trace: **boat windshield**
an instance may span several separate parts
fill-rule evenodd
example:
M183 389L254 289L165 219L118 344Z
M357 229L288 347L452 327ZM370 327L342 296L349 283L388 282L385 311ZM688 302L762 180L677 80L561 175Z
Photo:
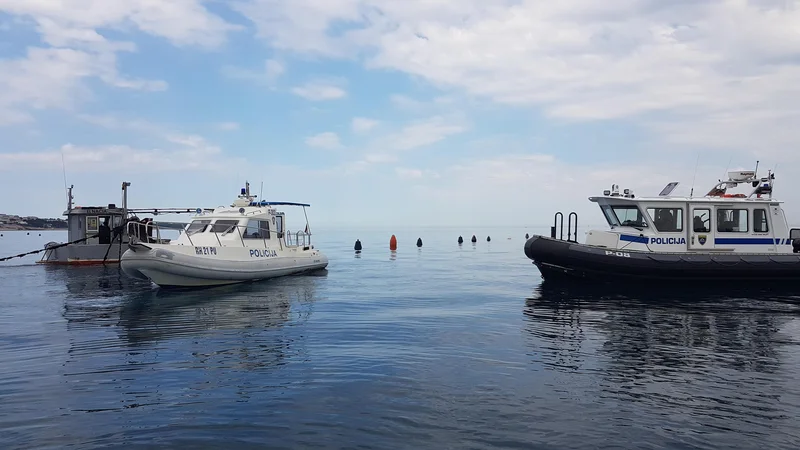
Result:
M187 226L186 232L189 236L204 231L207 226L212 220L194 220Z
M619 226L626 226L638 228L646 228L648 225L638 207L634 205L602 205L601 208L607 221L612 228Z

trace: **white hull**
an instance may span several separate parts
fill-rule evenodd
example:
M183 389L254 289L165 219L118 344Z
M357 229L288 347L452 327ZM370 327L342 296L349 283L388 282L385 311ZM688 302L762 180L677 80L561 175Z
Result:
M192 287L222 285L261 280L313 271L327 268L328 258L317 250L289 249L277 252L271 257L253 257L249 248L237 247L216 247L214 254L196 254L194 247L178 245L134 244L123 255L120 262L121 269L130 277L149 280L160 286L169 286Z

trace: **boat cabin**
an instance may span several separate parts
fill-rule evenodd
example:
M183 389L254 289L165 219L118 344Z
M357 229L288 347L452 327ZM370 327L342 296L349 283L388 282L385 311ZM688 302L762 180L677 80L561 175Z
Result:
M775 175L770 173L768 177L758 178L754 170L729 172L729 179L718 184L705 195L698 197L680 197L671 195L678 183L674 182L667 185L657 197L637 197L627 188L620 194L618 185L614 185L601 196L589 197L590 201L597 203L610 228L606 231L591 230L587 233L586 244L621 250L627 249L631 250L657 252L728 252L751 253L792 253L792 237L780 201L771 198ZM740 184L749 185L754 189L748 194L727 192Z
M123 205L119 207L112 203L105 206L73 206L72 185L67 190L68 199L67 210L62 214L67 216L68 230L68 241L77 246L108 245L112 243L127 244L129 236L133 235L143 241L156 242L152 225L153 219L148 217L140 220L136 214L159 214L159 209L127 209L127 187L131 184L126 182L122 185L123 195ZM175 213L188 212L189 210L169 208L160 210L164 213Z
M68 242L72 242L87 238L83 241L78 242L72 245L106 245L111 243L115 233L119 234L126 215L124 208L119 208L114 204L110 204L105 207L101 206L76 207L63 212L67 216L68 228Z
M142 241L164 243L170 241L156 236L158 228L150 217L139 220L138 215L178 214L194 212L195 208L131 209L127 208L127 189L132 183L122 182L122 207L112 203L105 206L73 206L73 186L69 187L67 193L67 208L63 214L67 217L68 231L68 238L66 243L50 242L45 245L45 251L42 257L37 263L46 264L105 264L119 261L123 247L133 237ZM161 226L175 226L167 222L162 222Z
M68 242L72 242L76 245L109 245L115 237L119 239L123 237L122 229L127 213L125 205L118 207L113 203L106 206L73 206L73 186L69 186L67 193L67 208L62 215L67 216L68 232Z
M240 196L228 207L221 206L209 212L198 211L181 235L173 242L177 245L189 245L203 249L211 247L241 247L266 248L280 250L287 248L301 248L305 250L312 248L308 224L304 230L293 233L285 229L286 225L285 213L274 208L282 205L308 207L308 204L284 202L255 201L255 196L249 193L249 183L246 188L242 188Z

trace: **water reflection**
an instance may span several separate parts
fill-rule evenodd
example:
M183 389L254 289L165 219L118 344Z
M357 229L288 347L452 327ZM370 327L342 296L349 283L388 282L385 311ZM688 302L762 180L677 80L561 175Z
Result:
M277 365L295 341L282 335L280 329L288 323L298 324L308 320L313 310L317 284L326 271L305 276L293 276L258 282L191 290L162 290L148 283L125 276L117 266L79 268L47 268L48 284L66 286L62 313L71 336L87 336L92 338L70 341L68 364L82 364L90 353L114 348L123 343L131 349L148 350L165 340L204 338L208 348L213 348L213 337L238 342L239 363L255 366ZM202 362L205 353L191 350ZM253 354L253 349L260 349L258 356Z
M798 344L798 337L793 334L800 312L796 297L790 293L754 288L733 296L718 290L685 292L677 288L669 289L597 293L585 287L543 283L524 304L525 329L534 358L551 370L596 375L595 380L602 399L635 416L656 411L665 416L692 417L686 427L728 430L748 429L753 436L766 439L772 434L777 420L790 420L800 400L793 386L795 376L789 350Z
M257 330L261 331L280 326L288 321L303 322L311 315L317 281L312 277L294 277L249 284L224 286L201 290L185 291L149 291L139 292L126 296L120 312L119 324L130 344L140 344L144 342L213 330Z
M145 289L150 289L152 285L148 282L134 279L124 274L117 265L68 266L44 265L45 285L54 287L63 286L67 289L66 298L70 300L82 300L100 298L110 298L119 297L128 292Z
M58 294L63 300L62 316L65 320L65 358L58 371L67 388L60 391L59 404L66 410L77 412L120 411L171 403L187 408L191 405L210 404L235 398L237 402L248 402L254 394L283 388L283 381L259 382L252 376L262 377L281 370L293 361L304 361L307 357L305 336L298 326L307 321L312 315L317 293L317 285L327 272L319 272L306 276L293 276L258 282L191 290L162 290L149 283L127 277L116 266L77 268L46 268L47 283L53 289L64 289Z
M588 328L602 336L604 342L599 350L609 357L612 364L622 364L633 370L662 370L666 368L685 368L689 365L707 366L707 359L693 360L692 355L706 352L720 356L719 363L728 368L739 370L772 371L779 360L777 348L795 339L781 330L800 316L800 305L796 297L785 292L779 295L773 290L754 288L735 296L711 289L707 292L670 289L594 293L590 288L549 284L545 282L527 299L524 314L527 320L529 333L547 341L558 342L559 349L574 350L581 346Z

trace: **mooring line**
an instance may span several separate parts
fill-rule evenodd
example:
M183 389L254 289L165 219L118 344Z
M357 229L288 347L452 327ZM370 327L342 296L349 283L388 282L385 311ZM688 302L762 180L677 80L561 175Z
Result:
M0 262L9 260L15 258L20 258L25 256L34 254L39 253L43 251L59 248L74 244L85 241L92 238L99 236L99 233L94 235L85 237L74 241L43 248L38 250L32 251L11 256L2 258L0 258Z

